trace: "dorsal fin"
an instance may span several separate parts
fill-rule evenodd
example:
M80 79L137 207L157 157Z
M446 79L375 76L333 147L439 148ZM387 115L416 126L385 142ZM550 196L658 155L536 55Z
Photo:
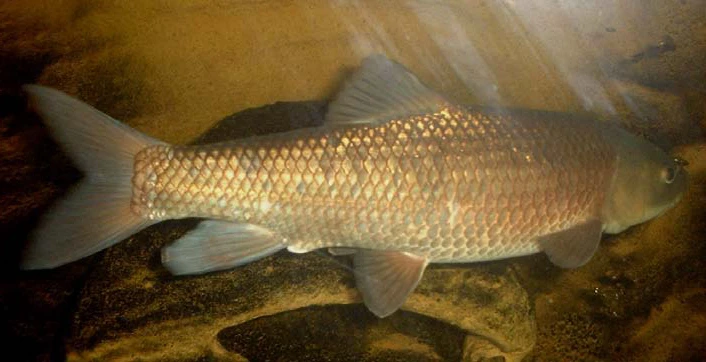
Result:
M373 124L383 122L396 117L401 117L435 112L446 102L443 97L425 86L408 70L403 66L381 55L373 55L363 60L361 67L352 75L334 101L330 103L326 117L326 122L332 124Z

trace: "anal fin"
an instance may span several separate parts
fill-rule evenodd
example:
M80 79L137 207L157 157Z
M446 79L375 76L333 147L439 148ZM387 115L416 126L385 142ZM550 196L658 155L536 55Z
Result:
M389 251L359 250L353 257L356 284L363 297L364 302L370 311L380 318L386 317L393 313L403 305L409 295L417 286L428 263L426 258L403 252Z
M541 237L539 242L543 250L551 261L556 265L563 268L574 268L579 267L587 263L594 254L598 247L601 239L602 229L602 223L596 219L592 219L588 221L568 229Z
M162 264L174 275L200 274L220 270L228 269L254 261L272 254L287 246L269 230L265 228L250 224L241 224L224 221L208 220L201 222L198 226L170 245L162 249Z

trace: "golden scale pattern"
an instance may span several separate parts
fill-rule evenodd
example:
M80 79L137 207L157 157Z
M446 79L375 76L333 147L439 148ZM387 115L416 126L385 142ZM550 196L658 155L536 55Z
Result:
M522 119L449 106L436 113L394 120L376 125L327 126L204 146L152 146L137 154L135 163L133 211L152 219L203 217L245 222L267 227L282 236L286 243L300 250L339 246L410 251L440 262L487 260L537 252L537 236L565 229L598 214L614 169L615 155L593 123L559 119L547 121L541 113L530 113Z

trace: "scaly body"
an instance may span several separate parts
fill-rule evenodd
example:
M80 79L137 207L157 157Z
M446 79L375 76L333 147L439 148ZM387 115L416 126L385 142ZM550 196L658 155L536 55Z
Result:
M135 212L154 220L190 217L214 218L263 226L279 234L292 250L306 251L326 247L344 247L409 251L439 262L468 262L524 255L540 251L537 237L569 228L592 217L598 217L616 163L614 151L601 135L596 122L562 119L561 115L548 112L527 112L510 116L447 106L438 112L391 121L378 126L324 127L246 139L231 143L200 146L154 146L141 151L136 158L132 207Z

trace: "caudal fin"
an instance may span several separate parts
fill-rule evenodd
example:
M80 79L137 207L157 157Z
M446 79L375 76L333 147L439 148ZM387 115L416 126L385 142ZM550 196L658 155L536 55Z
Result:
M64 199L55 204L43 218L33 234L25 252L21 266L24 269L41 269L57 267L100 251L126 238L153 223L130 210L134 155L148 145L161 144L157 140L150 138L106 115L92 107L57 90L37 85L26 85L23 89L28 93L31 105L44 120L54 138L83 172L85 176Z

